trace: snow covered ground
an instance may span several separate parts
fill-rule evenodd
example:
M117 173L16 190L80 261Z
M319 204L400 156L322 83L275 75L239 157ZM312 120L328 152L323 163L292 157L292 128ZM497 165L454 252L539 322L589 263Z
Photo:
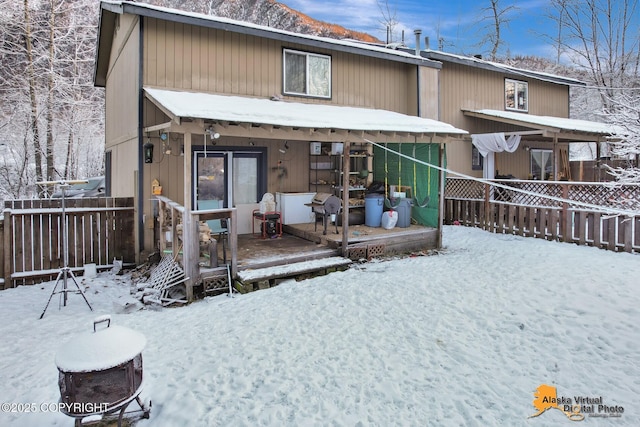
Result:
M102 273L88 282L86 294L94 309L91 313L79 295L71 295L68 305L59 310L56 296L42 321L38 319L55 283L0 291L0 394L3 403L56 403L59 397L55 354L63 343L92 329L92 320L99 315L112 314L112 323L144 333L148 343L144 351L145 396L153 401L150 419L138 422L138 427L151 426L527 426L572 425L566 414L552 409L532 419L534 392L542 383L555 386L558 396L600 398L605 405L625 408L617 418L585 417L587 425L640 426L640 256L508 235L495 235L472 228L445 227L444 250L438 255L366 263L346 271L299 282L292 281L247 295L211 297L183 308L122 312L123 305L130 300L127 277ZM72 419L58 412L7 413L2 405L1 426L71 426Z

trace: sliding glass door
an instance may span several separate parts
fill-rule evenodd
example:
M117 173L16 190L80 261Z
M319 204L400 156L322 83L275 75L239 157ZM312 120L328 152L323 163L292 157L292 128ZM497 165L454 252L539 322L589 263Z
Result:
M264 163L266 156L263 151L225 150L223 151L196 151L194 158L194 209L200 208L205 209L228 207L234 207L241 204L258 203L266 189L266 167Z

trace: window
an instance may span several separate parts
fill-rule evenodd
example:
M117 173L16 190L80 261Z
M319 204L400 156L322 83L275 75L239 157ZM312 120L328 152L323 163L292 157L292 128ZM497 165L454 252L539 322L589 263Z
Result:
M528 84L527 82L505 79L505 109L510 110L522 111L527 112L528 110Z
M552 161L553 157L553 150L534 149L530 149L530 167L532 179L541 180L548 180L552 179L553 173L553 165Z
M483 157L480 153L476 146L472 145L472 170L483 170Z
M266 149L256 149L247 151L241 150L226 149L217 151L195 151L194 186L194 209L206 201L217 201L220 207L235 207L241 204L247 204L258 203L266 189Z
M331 98L331 57L324 55L314 54L284 49L284 93L289 94L314 97Z

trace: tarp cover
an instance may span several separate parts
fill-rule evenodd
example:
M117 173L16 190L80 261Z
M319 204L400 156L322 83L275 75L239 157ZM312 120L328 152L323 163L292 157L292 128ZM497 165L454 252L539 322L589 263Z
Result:
M438 227L438 214L439 204L438 200L439 170L386 151L382 148L374 147L374 175L379 181L386 179L388 185L407 186L411 189L411 196L415 199L411 209L411 217L419 224L432 227ZM415 148L415 156L418 160L438 166L439 162L439 151L440 145L436 143L416 143ZM410 157L414 157L414 143L390 143L385 145L391 150L401 153ZM421 208L427 196L429 200L427 205ZM385 158L387 163L386 172L385 171ZM440 165L446 168L446 158L445 165Z
M490 133L488 134L475 134L471 135L473 145L475 146L483 157L486 157L489 152L501 152L505 151L512 153L517 150L521 139L521 135L513 135L507 139L505 139L505 133Z

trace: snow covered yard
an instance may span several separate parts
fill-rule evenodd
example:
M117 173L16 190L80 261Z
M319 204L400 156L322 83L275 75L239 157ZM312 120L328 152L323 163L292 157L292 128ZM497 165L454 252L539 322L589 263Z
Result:
M86 295L95 309L91 313L79 295L71 295L68 305L59 310L55 296L43 320L38 319L55 283L0 291L0 330L5 343L0 349L0 395L5 403L56 403L59 397L54 356L62 343L92 329L93 318L111 313L113 324L131 328L146 335L147 346L144 351L145 397L152 399L151 419L138 422L136 426L299 426L303 425L368 426L532 426L571 425L572 421L556 409L532 419L534 392L542 384L556 386L558 397L601 397L604 405L624 407L624 412L617 418L585 417L587 425L640 426L640 279L640 256L508 235L497 235L465 227L445 227L444 249L440 255L368 263L349 270L231 298L224 296L212 297L183 308L122 312L123 305L130 300L127 277L104 273L87 283ZM34 413L0 413L1 426L73 426L72 419L62 414L38 411Z

